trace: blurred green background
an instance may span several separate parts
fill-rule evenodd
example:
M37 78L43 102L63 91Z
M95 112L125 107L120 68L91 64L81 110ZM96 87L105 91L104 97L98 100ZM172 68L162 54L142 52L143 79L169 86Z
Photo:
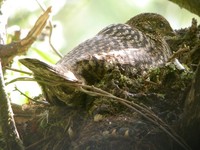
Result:
M184 28L190 26L192 18L198 18L198 17L172 3L167 0L45 0L41 2L47 6L53 6L53 22L56 26L53 31L52 42L56 48L63 54L65 54L76 46L80 43L89 38L93 36L99 31L108 25L115 23L123 23L132 17L140 13L147 12L151 12L158 13L164 16L170 23L173 28L176 29ZM15 30L21 29L22 37L24 37L33 25L42 11L35 0L21 0L13 1L9 0L7 3L9 19L8 24L8 33L13 34L11 33ZM48 37L45 37L43 41L39 40L33 44L28 53L27 52L28 57L32 57L44 60L51 63L56 63L60 58L52 52L51 48L48 43ZM8 86L8 90L13 101L17 103L24 103L26 100L21 101L22 97L18 92L13 92L14 86L16 86L31 97L37 96L40 91L39 87L36 86L35 83L21 82L17 82ZM23 74L15 73L7 70L7 79L10 80L19 76L23 76ZM16 57L16 63L13 63L13 67L16 68L25 70L27 69L18 63Z
M56 32L53 39L53 42L58 49L64 54L71 49L81 42L85 40L90 37L94 36L97 32L106 26L113 23L121 23L125 22L130 18L140 13L147 12L153 12L158 13L166 17L174 29L178 29L183 27L187 27L191 24L191 20L193 17L198 18L198 17L172 3L167 0L46 0L42 2L44 2L46 6L53 6L53 22L57 25L54 32ZM9 22L9 26L13 25L17 25L22 28L31 28L38 16L42 12L35 0L18 0L14 2L11 2L10 7L12 7Z

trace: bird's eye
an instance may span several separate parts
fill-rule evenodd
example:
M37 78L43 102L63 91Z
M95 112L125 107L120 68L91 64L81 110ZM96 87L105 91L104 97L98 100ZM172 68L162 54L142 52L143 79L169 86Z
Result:
M161 28L165 27L164 26L164 23L160 23L159 26Z

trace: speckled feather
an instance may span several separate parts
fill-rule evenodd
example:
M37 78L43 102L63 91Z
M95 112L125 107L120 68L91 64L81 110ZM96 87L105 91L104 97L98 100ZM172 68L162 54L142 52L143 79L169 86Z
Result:
M82 43L76 47L70 52L61 59L56 65L61 67L65 70L70 70L79 78L85 79L87 82L95 83L91 80L93 75L93 77L101 79L102 72L106 72L106 68L107 70L116 66L120 66L127 71L127 69L133 73L145 72L148 69L162 65L166 62L171 54L170 50L168 46L163 38L161 34L154 32L155 33L141 32L145 29L139 30L143 26L138 27L132 22L127 22L127 24L114 24L107 27L101 31L94 37ZM169 33L173 33L171 28L169 25ZM163 17L159 16L161 19L162 24L163 22ZM92 71L99 73L97 74L91 73ZM166 22L164 18L164 23L167 24ZM131 21L135 19L133 18Z
M144 13L132 18L124 24L114 24L107 27L100 31L97 35L92 38L87 40L76 47L62 58L56 65L47 65L43 62L36 59L29 59L27 58L20 60L27 67L34 72L35 78L44 79L49 78L48 82L52 82L51 80L55 78L63 78L67 81L74 82L80 81L81 82L85 82L88 84L94 84L96 81L101 79L106 71L112 69L116 67L120 67L126 73L130 74L143 73L151 68L158 67L166 63L171 54L171 52L164 38L166 36L172 35L173 31L166 19L160 15L152 13ZM60 89L60 91L56 93L51 94L47 96L47 99L52 99L52 97L57 97L57 99L62 99L58 93L62 91L61 87L56 87ZM52 87L43 84L42 87L44 92L47 93L47 89L53 91ZM69 93L64 92L65 94Z

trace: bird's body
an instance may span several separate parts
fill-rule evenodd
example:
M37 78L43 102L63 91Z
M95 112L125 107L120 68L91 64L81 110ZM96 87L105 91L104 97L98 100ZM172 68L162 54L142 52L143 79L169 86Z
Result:
M124 69L128 68L133 73L137 73L142 71L146 71L148 69L159 66L165 63L168 59L171 53L166 42L162 39L151 39L146 35L136 28L131 27L125 24L116 24L108 27L99 32L96 36L82 43L75 48L61 59L56 65L65 70L67 69L72 71L76 76L80 78L82 77L87 78L86 81L90 81L93 77L86 77L93 71L91 70L96 70L99 74L96 75L95 79L101 79L102 73L99 73L110 69L116 66L122 67ZM163 50L167 50L164 53Z
M107 27L100 31L97 35L90 39L82 43L76 47L66 55L59 61L54 65L48 65L35 59L25 59L19 60L27 67L34 72L35 78L40 80L45 78L46 82L53 83L54 79L52 78L57 78L57 80L64 79L71 82L82 82L88 84L93 84L98 81L102 79L103 75L110 70L114 69L117 67L121 69L125 74L129 74L129 76L136 73L142 74L151 68L159 67L166 63L171 54L170 48L168 46L164 38L166 36L172 35L173 31L168 22L161 16L157 14L149 13L145 13L132 18L125 24L114 24ZM47 93L50 91L58 91L47 95L47 100L54 101L51 99L58 99L56 100L66 101L66 96L62 97L58 93L64 93L61 95L69 95L73 91L63 89L63 86L48 85L42 84L43 91Z

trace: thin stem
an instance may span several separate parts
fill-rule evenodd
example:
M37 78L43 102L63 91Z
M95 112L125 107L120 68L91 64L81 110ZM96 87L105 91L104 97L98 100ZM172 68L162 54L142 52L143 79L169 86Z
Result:
M50 30L49 39L49 44L55 53L61 58L64 56L56 49L52 43L52 38L53 28L52 21L53 20L49 19ZM36 1L42 10L45 11L46 9L45 5L40 2L41 1L36 0Z
M8 67L9 66L4 67L9 70L21 73L29 75L33 75L33 73L20 70Z

